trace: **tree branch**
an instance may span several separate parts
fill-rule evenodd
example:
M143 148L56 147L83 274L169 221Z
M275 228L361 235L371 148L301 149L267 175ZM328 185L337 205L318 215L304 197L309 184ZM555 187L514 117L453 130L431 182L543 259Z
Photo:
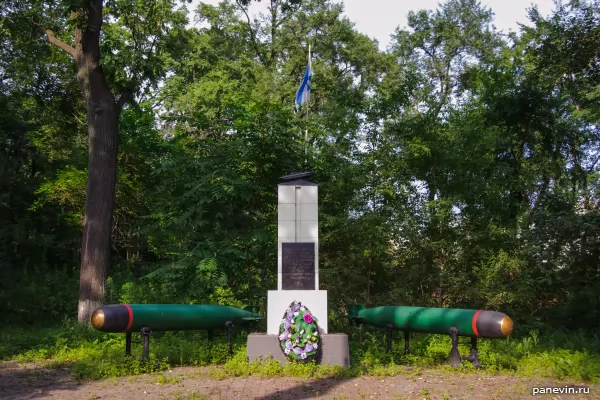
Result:
M271 54L268 63L267 67L270 67L275 61L276 50L275 47L275 40L277 29L276 23L278 14L278 4L277 0L271 0L271 5L270 9L271 13Z
M74 48L58 39L56 37L53 31L49 29L45 30L47 36L50 43L60 48L69 54L74 58L76 57L76 52Z
M235 0L238 7L242 10L246 17L248 26L252 41L253 46L256 52L258 57L263 65L267 65L261 53L258 45L257 38L251 24L251 20L248 13L247 12L240 0Z
M120 112L125 104L133 101L133 93L131 89L130 88L126 88L121 95L118 100L116 104L118 112Z
M598 162L599 160L600 162L600 157L598 157L592 164L588 170L587 171L586 170L587 174L591 174L593 171L595 167Z
M276 27L279 28L282 24L288 20L297 12L301 9L302 5L301 3L297 5L295 9L291 10L285 17L281 19L277 22Z

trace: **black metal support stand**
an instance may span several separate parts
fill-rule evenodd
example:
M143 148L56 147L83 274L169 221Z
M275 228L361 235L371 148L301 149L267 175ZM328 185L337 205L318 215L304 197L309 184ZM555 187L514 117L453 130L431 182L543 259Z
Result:
M229 354L231 355L233 354L232 345L232 338L233 328L234 326L232 321L227 321L225 324L225 325L227 332L227 340L229 348Z
M469 357L468 355L467 360L472 362L472 363L475 368L481 368L481 366L479 360L477 346L477 338L475 337L471 337L471 347Z
M409 354L409 338L410 332L408 331L404 331L404 352L405 354Z
M149 358L149 353L150 337L151 329L146 327L145 327L141 329L141 333L143 341L143 356L144 360Z
M126 347L125 349L126 355L130 356L131 354L132 335L132 333L131 332L127 332L126 335Z
M385 328L386 330L386 352L388 353L392 351L392 325L387 324Z
M449 362L452 367L456 367L460 366L461 359L458 348L458 335L459 331L457 327L452 327L448 330L451 337L452 342L452 346L449 358Z

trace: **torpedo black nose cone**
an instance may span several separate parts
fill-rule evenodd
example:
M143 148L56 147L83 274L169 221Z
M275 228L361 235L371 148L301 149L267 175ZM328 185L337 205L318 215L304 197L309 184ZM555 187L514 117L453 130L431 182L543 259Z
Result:
M131 325L132 317L133 317L129 307L125 305L107 305L95 310L91 318L91 322L95 329L105 332L113 333L126 331Z
M476 324L477 331L482 338L503 338L508 336L512 333L513 327L513 322L511 318L502 313L494 311L481 311L477 317Z

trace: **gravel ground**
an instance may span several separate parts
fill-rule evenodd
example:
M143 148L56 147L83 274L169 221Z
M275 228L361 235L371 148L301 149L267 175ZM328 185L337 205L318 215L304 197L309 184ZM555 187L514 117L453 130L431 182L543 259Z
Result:
M209 399L333 399L486 399L494 400L543 398L548 399L600 399L600 385L589 385L578 382L553 382L548 380L519 378L505 375L449 373L437 370L422 371L418 374L408 371L404 374L392 377L366 377L347 379L309 379L282 377L278 378L267 378L253 377L218 380L207 378L207 370L203 368L178 368L161 374L136 376L78 383L67 370L51 370L33 365L10 362L0 364L0 399L7 400L20 399L93 399L138 400L186 399L190 400ZM589 394L570 395L560 394L532 396L532 387L549 387L564 388L564 386L590 388Z

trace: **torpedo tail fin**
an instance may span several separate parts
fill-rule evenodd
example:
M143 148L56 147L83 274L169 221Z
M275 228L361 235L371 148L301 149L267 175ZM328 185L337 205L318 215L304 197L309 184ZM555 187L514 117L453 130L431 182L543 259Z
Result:
M243 310L254 314L250 317L246 317L242 319L246 320L258 320L263 319L263 318L259 316L258 311L259 313L260 306L256 305L249 305L243 308Z
M355 318L359 316L360 311L367 309L364 305L360 304L348 304L347 306L348 312L347 317L350 318Z
M348 312L347 317L349 321L350 324L356 326L362 326L362 325L364 318L359 315L361 311L366 309L365 305L359 304L348 304L347 306Z

